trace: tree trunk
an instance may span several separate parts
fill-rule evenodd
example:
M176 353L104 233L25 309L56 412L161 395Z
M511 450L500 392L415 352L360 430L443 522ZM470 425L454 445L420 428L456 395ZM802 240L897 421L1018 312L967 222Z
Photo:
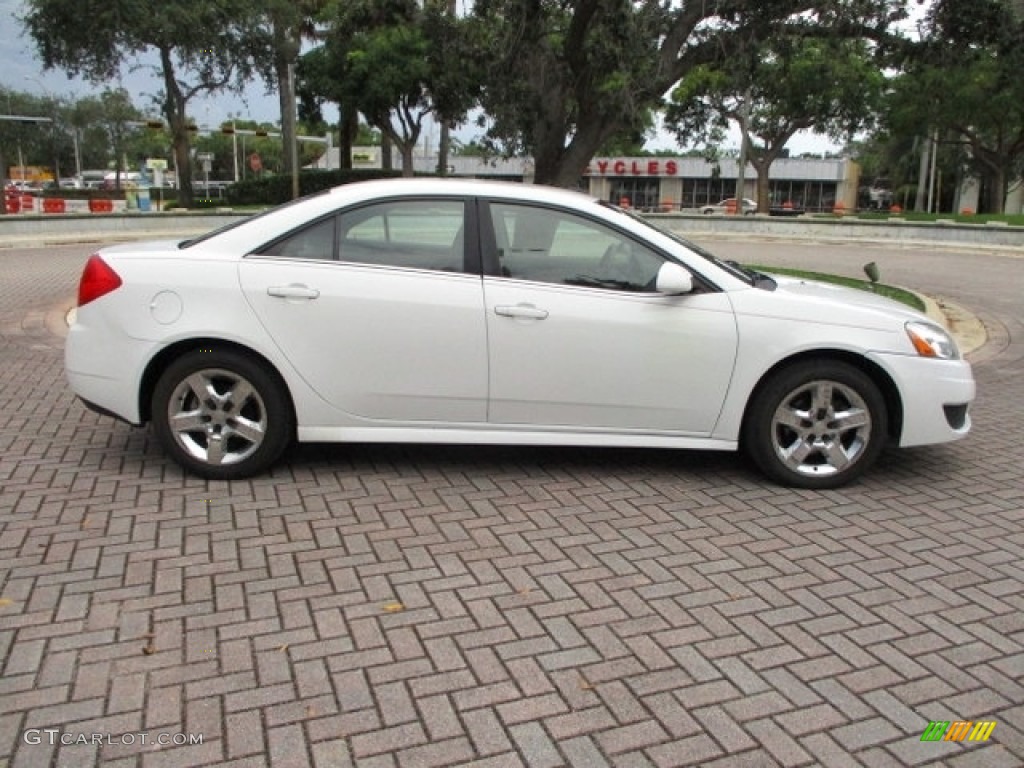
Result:
M770 177L767 169L762 169L761 163L752 162L757 173L757 197L758 213L764 214L770 212L771 204Z
M921 154L919 163L918 182L915 198L914 210L917 212L924 212L926 208L928 181L931 154L936 148L930 136L917 139L921 148Z
M414 159L413 157L416 143L413 139L412 141L405 141L399 144L402 160L402 176L408 178L414 177Z
M183 125L179 128L172 126L172 132L173 150L177 172L177 202L179 207L190 208L193 204L192 178L189 139L187 127Z
M389 171L393 169L392 154L392 141L389 135L382 131L381 138L381 169Z
M115 171L114 190L120 192L122 185L122 178L125 170L123 160L124 154L119 144L115 149Z
M440 130L440 135L438 155L438 166L437 171L438 175L444 177L448 175L449 156L449 152L451 140L450 133L450 129L447 123L442 123Z
M586 166L613 131L610 125L596 121L589 121L581 124L568 146L563 146L564 136L557 130L537 130L538 141L535 152L534 183L567 188L573 188L578 186ZM538 121L544 120L543 115Z
M164 83L166 91L162 107L170 128L177 173L178 205L184 207L191 207L193 203L191 160L189 149L189 136L186 112L187 101L178 84L169 48L161 48L160 53Z
M1006 200L1007 176L1005 170L1001 167L997 168L992 168L988 176L987 203L988 213L997 214L1003 214L1005 211Z
M274 60L275 74L278 84L282 142L283 172L292 177L292 198L299 197L298 178L297 124L297 115L294 70L294 63L299 51L298 31L281 27L275 22L274 33L276 40L275 46L277 53Z
M339 142L340 168L346 170L352 170L352 152L355 139L358 134L358 112L354 109L346 109L342 105L342 112L339 124Z

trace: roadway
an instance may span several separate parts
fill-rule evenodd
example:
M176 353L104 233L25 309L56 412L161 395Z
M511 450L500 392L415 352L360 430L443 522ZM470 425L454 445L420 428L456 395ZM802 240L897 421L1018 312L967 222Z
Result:
M887 453L874 471L850 489L820 493L771 486L733 455L657 451L375 446L307 446L268 476L244 482L206 482L182 475L146 432L88 413L72 399L63 381L61 323L90 245L0 251L0 765L209 766L737 766L862 765L1020 766L1024 761L1024 475L1024 260L1009 254L850 245L705 242L726 258L860 275L863 263L876 261L884 279L971 309L986 325L987 342L971 354L980 388L971 438L957 444ZM996 721L986 743L921 742L930 721ZM160 735L202 736L202 745L154 745ZM100 743L62 743L94 734L106 734Z

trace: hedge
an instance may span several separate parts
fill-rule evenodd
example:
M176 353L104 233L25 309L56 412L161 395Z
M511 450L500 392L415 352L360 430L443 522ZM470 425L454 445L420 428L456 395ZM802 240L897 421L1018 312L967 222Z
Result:
M230 185L225 191L225 198L229 205L277 205L290 201L292 197L292 179L290 175L278 174L255 179L247 179ZM299 175L299 186L300 196L308 195L348 183L376 179L401 177L401 172L376 169L360 169L358 170L302 170Z

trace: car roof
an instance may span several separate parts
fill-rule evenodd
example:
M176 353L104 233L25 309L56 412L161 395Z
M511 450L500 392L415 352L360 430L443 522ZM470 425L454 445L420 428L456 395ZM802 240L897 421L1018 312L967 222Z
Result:
M594 197L577 191L541 185L472 179L414 178L378 180L346 184L277 207L224 229L199 238L178 254L185 258L203 259L209 256L239 258L253 252L291 230L349 206L361 203L422 196L518 201L533 204L557 206L606 221L670 252L685 244L679 238L603 203ZM720 287L746 288L750 285L707 261L699 271Z
M349 183L279 206L218 232L199 238L201 249L240 253L249 252L293 228L352 204L392 198L424 196L483 197L565 206L579 210L598 203L596 199L577 191L541 185L486 180L430 178L416 178L386 179Z
M474 179L425 177L383 179L345 184L332 188L328 194L343 199L350 197L378 197L414 195L433 195L442 194L460 196L484 196L532 200L562 204L576 205L595 200L592 196L573 190L557 187L517 182Z

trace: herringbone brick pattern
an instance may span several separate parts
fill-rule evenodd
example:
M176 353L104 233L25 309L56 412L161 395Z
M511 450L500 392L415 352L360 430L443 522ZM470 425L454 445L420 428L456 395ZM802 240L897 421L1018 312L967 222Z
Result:
M21 766L506 766L1018 766L1024 763L1024 431L1024 323L996 302L983 305L1001 351L976 367L981 389L972 439L960 444L890 453L862 483L838 492L816 493L771 487L735 456L697 453L448 447L318 446L301 448L271 474L245 483L209 483L185 476L162 455L148 433L85 412L67 393L51 311L72 292L84 251L69 248L48 252L0 252L0 693L0 765ZM992 738L985 744L921 743L929 720L996 720ZM1024 261L979 256L1005 272L1004 292L1020 287ZM202 744L154 744L173 734L202 735Z

